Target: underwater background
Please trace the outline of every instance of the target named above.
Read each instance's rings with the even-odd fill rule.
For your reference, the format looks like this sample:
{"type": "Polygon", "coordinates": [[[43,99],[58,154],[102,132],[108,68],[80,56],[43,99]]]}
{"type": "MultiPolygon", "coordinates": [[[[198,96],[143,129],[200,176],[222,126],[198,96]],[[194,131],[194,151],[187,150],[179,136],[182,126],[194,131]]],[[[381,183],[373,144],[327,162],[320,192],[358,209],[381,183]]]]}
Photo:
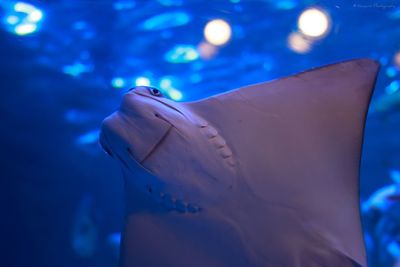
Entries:
{"type": "Polygon", "coordinates": [[[98,144],[99,125],[104,118],[118,108],[122,94],[135,85],[155,86],[177,102],[194,100],[249,84],[270,80],[325,64],[353,58],[367,57],[380,61],[381,67],[367,120],[361,169],[361,189],[362,215],[370,266],[400,266],[400,0],[377,1],[347,0],[218,0],[214,1],[180,0],[135,1],[131,0],[66,0],[20,1],[0,0],[0,120],[1,169],[0,266],[6,267],[41,266],[84,266],[117,267],[120,232],[123,224],[124,200],[123,180],[117,163],[105,155],[98,144]]]}

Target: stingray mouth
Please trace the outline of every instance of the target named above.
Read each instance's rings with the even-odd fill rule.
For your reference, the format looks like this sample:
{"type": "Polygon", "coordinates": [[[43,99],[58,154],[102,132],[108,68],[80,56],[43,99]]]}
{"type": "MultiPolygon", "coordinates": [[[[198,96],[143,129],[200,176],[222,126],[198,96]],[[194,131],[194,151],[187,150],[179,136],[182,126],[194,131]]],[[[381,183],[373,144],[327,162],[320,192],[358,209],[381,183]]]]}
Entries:
{"type": "Polygon", "coordinates": [[[146,153],[145,153],[139,158],[135,155],[134,150],[134,146],[126,146],[124,149],[122,145],[113,146],[113,142],[110,142],[107,134],[102,131],[100,134],[99,141],[101,147],[105,153],[111,157],[116,159],[120,161],[125,166],[129,168],[129,165],[125,155],[126,153],[129,157],[129,159],[142,165],[145,161],[155,153],[160,146],[164,143],[171,131],[174,126],[170,125],[167,130],[155,144],[148,149],[146,153]],[[122,152],[121,150],[122,147],[122,152]]]}
{"type": "Polygon", "coordinates": [[[132,160],[136,161],[140,164],[143,165],[158,149],[167,139],[171,132],[173,128],[173,125],[171,124],[166,132],[160,139],[160,140],[153,145],[146,154],[144,154],[142,158],[139,160],[135,159],[134,153],[133,150],[135,148],[131,147],[128,147],[127,150],[129,156],[132,160]]]}
{"type": "MultiPolygon", "coordinates": [[[[144,162],[155,153],[158,148],[163,144],[171,132],[174,125],[158,111],[148,107],[139,106],[130,111],[128,106],[127,110],[122,109],[108,116],[102,123],[100,135],[100,143],[106,153],[115,158],[127,159],[131,158],[142,164],[144,162]],[[136,111],[141,108],[145,111],[136,111]]],[[[125,106],[129,104],[124,103],[125,106]]]]}

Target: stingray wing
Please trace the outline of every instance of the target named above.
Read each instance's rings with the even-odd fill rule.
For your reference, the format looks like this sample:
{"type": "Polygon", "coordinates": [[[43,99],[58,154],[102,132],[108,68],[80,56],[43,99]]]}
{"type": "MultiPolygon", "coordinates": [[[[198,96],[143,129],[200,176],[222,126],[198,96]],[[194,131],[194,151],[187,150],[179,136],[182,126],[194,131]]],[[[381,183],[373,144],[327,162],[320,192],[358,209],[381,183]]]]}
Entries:
{"type": "Polygon", "coordinates": [[[253,194],[267,202],[274,203],[293,208],[303,217],[340,252],[354,259],[362,265],[366,265],[359,211],[359,188],[358,183],[360,159],[364,125],[370,99],[374,86],[379,66],[377,62],[366,59],[358,59],[329,65],[270,82],[257,84],[242,88],[195,102],[185,103],[188,107],[215,127],[230,147],[244,179],[253,194]]]}

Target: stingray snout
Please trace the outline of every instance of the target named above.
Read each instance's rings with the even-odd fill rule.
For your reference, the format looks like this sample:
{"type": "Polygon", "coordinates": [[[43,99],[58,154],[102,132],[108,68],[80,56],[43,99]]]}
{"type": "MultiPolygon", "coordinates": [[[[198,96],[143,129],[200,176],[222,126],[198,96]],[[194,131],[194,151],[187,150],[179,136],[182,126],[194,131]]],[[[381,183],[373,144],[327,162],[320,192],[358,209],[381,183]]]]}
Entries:
{"type": "Polygon", "coordinates": [[[124,124],[119,117],[117,113],[114,113],[103,121],[101,128],[100,136],[99,138],[100,144],[105,152],[109,155],[114,158],[121,159],[122,155],[121,154],[126,152],[126,151],[129,146],[129,142],[124,136],[124,132],[123,128],[124,124]]]}
{"type": "MultiPolygon", "coordinates": [[[[171,124],[157,116],[157,112],[152,112],[148,106],[139,104],[133,104],[133,109],[128,109],[121,107],[121,109],[105,119],[102,124],[101,131],[101,143],[105,151],[112,155],[117,155],[132,158],[138,162],[142,162],[154,149],[160,142],[167,135],[171,128],[171,124]]],[[[130,105],[129,101],[126,105],[130,105]]]]}

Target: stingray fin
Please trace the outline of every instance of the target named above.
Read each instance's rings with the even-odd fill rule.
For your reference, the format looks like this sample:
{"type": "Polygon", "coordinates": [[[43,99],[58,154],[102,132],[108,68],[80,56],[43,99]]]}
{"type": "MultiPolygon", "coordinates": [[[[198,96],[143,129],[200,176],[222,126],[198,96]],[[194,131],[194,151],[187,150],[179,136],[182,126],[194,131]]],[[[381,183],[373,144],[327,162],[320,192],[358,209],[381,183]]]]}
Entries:
{"type": "Polygon", "coordinates": [[[358,59],[325,66],[269,82],[252,85],[194,102],[186,103],[187,107],[214,126],[232,150],[245,181],[254,194],[268,202],[291,207],[311,225],[337,249],[365,267],[366,263],[359,211],[359,170],[365,118],[379,67],[377,62],[367,59],[358,59]]]}
{"type": "Polygon", "coordinates": [[[260,109],[269,112],[270,110],[267,104],[264,100],[272,96],[277,97],[281,96],[283,102],[291,102],[290,98],[302,97],[294,101],[299,102],[303,102],[306,106],[311,101],[318,100],[319,95],[329,96],[333,94],[339,97],[347,97],[355,92],[348,91],[357,86],[361,86],[362,93],[368,100],[374,87],[376,77],[379,67],[379,63],[373,60],[367,59],[356,59],[328,65],[312,69],[290,76],[248,86],[237,89],[196,101],[185,103],[201,113],[206,112],[215,106],[220,107],[220,104],[229,104],[226,102],[244,102],[256,108],[261,105],[260,109]],[[333,92],[326,94],[328,90],[333,92]]]}

